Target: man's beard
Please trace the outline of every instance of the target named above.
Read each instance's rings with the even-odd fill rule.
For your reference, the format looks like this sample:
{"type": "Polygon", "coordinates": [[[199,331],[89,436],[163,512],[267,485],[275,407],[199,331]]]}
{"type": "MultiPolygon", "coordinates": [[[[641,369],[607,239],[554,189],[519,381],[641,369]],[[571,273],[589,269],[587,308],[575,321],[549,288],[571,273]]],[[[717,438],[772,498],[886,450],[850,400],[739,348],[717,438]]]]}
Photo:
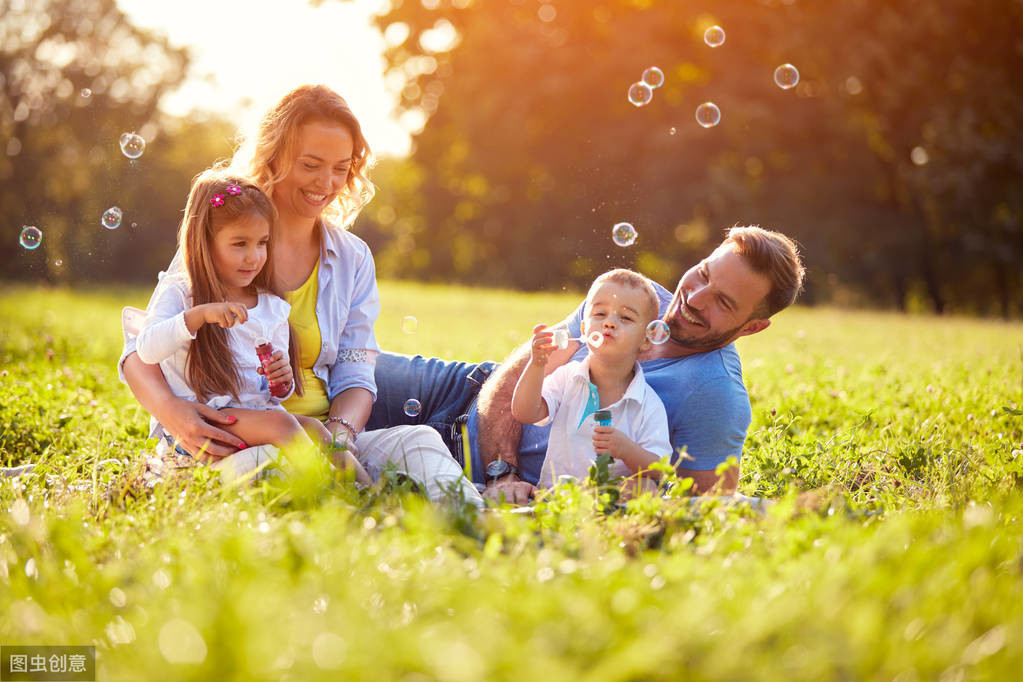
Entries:
{"type": "Polygon", "coordinates": [[[670,341],[676,345],[689,350],[704,352],[717,349],[728,344],[743,325],[741,325],[728,331],[711,335],[688,335],[682,334],[676,329],[671,328],[671,333],[669,337],[670,341]]]}
{"type": "MultiPolygon", "coordinates": [[[[686,333],[679,329],[680,324],[676,318],[677,312],[681,306],[686,305],[683,299],[682,301],[673,301],[668,310],[677,311],[666,320],[669,326],[670,334],[669,339],[675,345],[692,351],[705,352],[719,348],[728,344],[743,325],[738,326],[727,331],[713,334],[703,333],[686,333]]],[[[698,318],[702,322],[702,316],[698,318]]]]}

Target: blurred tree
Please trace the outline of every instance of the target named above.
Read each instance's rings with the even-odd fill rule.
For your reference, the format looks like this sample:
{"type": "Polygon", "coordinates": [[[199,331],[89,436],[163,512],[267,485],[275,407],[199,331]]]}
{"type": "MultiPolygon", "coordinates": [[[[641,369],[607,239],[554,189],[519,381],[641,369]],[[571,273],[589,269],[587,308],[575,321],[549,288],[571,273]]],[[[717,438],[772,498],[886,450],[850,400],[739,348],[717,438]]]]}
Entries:
{"type": "Polygon", "coordinates": [[[174,221],[181,210],[190,177],[198,170],[196,158],[229,151],[229,141],[200,146],[223,134],[223,126],[169,121],[157,113],[160,97],[181,83],[189,60],[184,50],[170,47],[165,38],[132,26],[113,0],[38,0],[31,2],[0,0],[0,152],[0,199],[6,219],[4,248],[0,250],[0,266],[4,274],[58,282],[138,276],[145,270],[147,280],[170,258],[165,246],[154,253],[153,243],[173,243],[174,221]],[[137,130],[149,143],[144,155],[133,162],[120,153],[119,136],[137,130]],[[35,224],[43,233],[42,245],[33,252],[15,246],[23,224],[35,224]],[[114,204],[125,210],[121,228],[107,232],[99,222],[104,211],[114,204]],[[189,128],[178,133],[180,144],[191,148],[173,153],[162,137],[176,126],[189,128]],[[169,229],[156,231],[154,223],[167,221],[169,229]]]}
{"type": "Polygon", "coordinates": [[[1023,309],[1023,279],[1019,278],[1023,255],[1023,204],[1023,94],[1014,75],[1023,65],[1023,7],[1018,2],[996,1],[981,6],[961,0],[949,0],[921,5],[905,1],[881,4],[867,0],[855,0],[832,6],[806,5],[806,19],[790,38],[814,46],[815,60],[836,86],[833,104],[860,137],[859,148],[871,150],[878,172],[856,179],[865,189],[872,184],[877,204],[892,207],[899,220],[890,234],[877,234],[894,252],[902,266],[887,261],[888,270],[897,274],[903,303],[911,287],[923,288],[937,313],[949,307],[988,313],[990,304],[1005,317],[1023,309]]]}
{"type": "Polygon", "coordinates": [[[375,231],[403,239],[387,266],[407,276],[465,280],[533,288],[585,284],[600,271],[617,264],[638,267],[668,285],[732,223],[757,223],[783,230],[803,241],[811,269],[807,301],[844,291],[855,301],[906,308],[922,297],[939,313],[948,308],[988,312],[993,301],[1003,316],[1023,312],[1021,203],[1023,94],[1013,80],[1023,53],[1023,7],[1013,0],[994,0],[982,8],[965,0],[942,0],[929,4],[851,0],[843,3],[727,0],[699,5],[662,0],[603,0],[571,3],[528,0],[407,0],[395,3],[377,20],[391,46],[386,55],[394,81],[405,81],[401,106],[429,117],[403,174],[418,179],[404,185],[412,194],[395,197],[375,231]],[[665,82],[642,109],[628,103],[625,92],[651,64],[663,69],[665,82]],[[785,61],[798,65],[803,78],[794,90],[782,90],[771,81],[774,68],[785,61]],[[610,227],[622,219],[635,223],[640,237],[628,250],[612,245],[610,227]],[[692,112],[708,99],[723,111],[720,125],[706,130],[697,126],[692,112]],[[726,44],[716,49],[703,44],[704,30],[715,23],[726,28],[726,44]]]}

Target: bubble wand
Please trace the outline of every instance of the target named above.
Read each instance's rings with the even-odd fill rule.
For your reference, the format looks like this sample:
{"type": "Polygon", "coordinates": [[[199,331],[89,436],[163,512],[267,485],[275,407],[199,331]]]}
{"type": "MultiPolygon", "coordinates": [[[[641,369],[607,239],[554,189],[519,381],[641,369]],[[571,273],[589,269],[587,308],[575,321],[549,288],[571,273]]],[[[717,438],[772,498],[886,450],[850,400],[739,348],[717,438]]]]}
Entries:
{"type": "Polygon", "coordinates": [[[585,343],[593,347],[598,348],[602,345],[604,338],[600,331],[594,330],[585,337],[571,337],[567,329],[560,328],[552,330],[553,335],[551,341],[557,349],[563,349],[567,348],[569,341],[577,341],[581,343],[585,343]]]}

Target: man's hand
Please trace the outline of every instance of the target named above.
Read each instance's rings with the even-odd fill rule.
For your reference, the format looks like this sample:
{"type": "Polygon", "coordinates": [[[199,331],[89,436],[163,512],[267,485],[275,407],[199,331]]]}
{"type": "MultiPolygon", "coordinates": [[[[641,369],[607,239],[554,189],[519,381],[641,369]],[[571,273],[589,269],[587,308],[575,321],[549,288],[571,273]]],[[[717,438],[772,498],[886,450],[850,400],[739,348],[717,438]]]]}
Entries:
{"type": "Polygon", "coordinates": [[[506,502],[518,505],[526,505],[532,498],[536,487],[528,482],[523,481],[513,474],[508,474],[488,483],[486,489],[483,494],[484,498],[499,502],[506,502]]]}
{"type": "Polygon", "coordinates": [[[214,425],[215,424],[229,425],[235,422],[236,418],[205,405],[182,399],[177,399],[166,404],[161,411],[160,420],[165,431],[173,436],[179,445],[200,461],[214,462],[248,446],[238,438],[214,425]]]}

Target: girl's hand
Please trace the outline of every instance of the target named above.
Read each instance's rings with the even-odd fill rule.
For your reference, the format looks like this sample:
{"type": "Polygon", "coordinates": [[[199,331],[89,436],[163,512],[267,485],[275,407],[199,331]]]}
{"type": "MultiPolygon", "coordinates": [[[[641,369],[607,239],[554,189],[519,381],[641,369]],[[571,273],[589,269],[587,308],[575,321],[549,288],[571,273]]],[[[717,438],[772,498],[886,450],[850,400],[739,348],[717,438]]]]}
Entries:
{"type": "Polygon", "coordinates": [[[274,351],[271,357],[272,359],[268,366],[269,373],[264,372],[264,367],[260,366],[256,369],[259,374],[266,374],[268,381],[279,383],[290,384],[294,378],[292,368],[289,361],[284,356],[283,351],[278,349],[274,351]]]}
{"type": "Polygon", "coordinates": [[[211,303],[200,306],[202,310],[204,322],[208,324],[217,324],[223,328],[229,328],[247,321],[248,315],[246,306],[240,303],[232,302],[224,302],[220,303],[211,303]]]}
{"type": "Polygon", "coordinates": [[[546,325],[541,324],[534,326],[530,352],[530,362],[538,366],[542,367],[546,365],[551,354],[555,349],[552,338],[554,333],[548,330],[546,325]]]}

